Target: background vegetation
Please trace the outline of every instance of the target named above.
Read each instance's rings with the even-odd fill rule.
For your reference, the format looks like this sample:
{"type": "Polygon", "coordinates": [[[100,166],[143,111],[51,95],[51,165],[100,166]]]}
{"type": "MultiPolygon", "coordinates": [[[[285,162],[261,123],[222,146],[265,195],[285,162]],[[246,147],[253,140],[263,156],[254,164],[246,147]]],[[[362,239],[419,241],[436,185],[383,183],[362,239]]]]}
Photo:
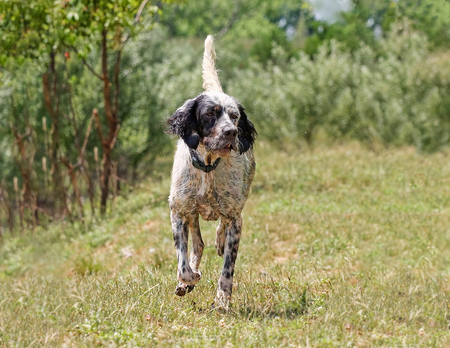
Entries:
{"type": "Polygon", "coordinates": [[[0,217],[2,233],[9,227],[46,225],[55,218],[73,221],[107,210],[107,201],[149,175],[156,156],[171,153],[172,143],[164,133],[164,121],[184,100],[201,91],[200,64],[203,38],[210,33],[216,34],[219,62],[226,91],[239,97],[252,116],[262,138],[282,149],[287,142],[300,146],[313,146],[318,136],[329,140],[358,139],[375,151],[391,146],[412,145],[420,152],[437,151],[446,147],[450,141],[449,102],[450,60],[447,48],[450,41],[450,10],[448,1],[392,1],[386,0],[347,2],[347,12],[336,14],[325,22],[317,19],[324,17],[314,2],[288,0],[216,1],[212,3],[197,0],[181,3],[73,0],[60,2],[37,0],[29,2],[5,2],[1,4],[0,140],[3,150],[0,154],[0,217]]]}

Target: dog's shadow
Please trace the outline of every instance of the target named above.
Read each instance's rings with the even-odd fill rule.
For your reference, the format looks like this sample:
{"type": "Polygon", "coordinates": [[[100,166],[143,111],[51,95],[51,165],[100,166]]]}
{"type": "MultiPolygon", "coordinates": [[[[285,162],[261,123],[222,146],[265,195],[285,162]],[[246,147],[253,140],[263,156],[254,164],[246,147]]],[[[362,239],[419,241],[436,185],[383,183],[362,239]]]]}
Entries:
{"type": "Polygon", "coordinates": [[[231,309],[235,314],[237,316],[243,319],[251,320],[260,319],[272,319],[276,318],[285,319],[291,320],[307,314],[308,310],[307,306],[297,306],[286,306],[278,308],[271,309],[267,309],[249,306],[247,307],[236,309],[231,309]]]}
{"type": "Polygon", "coordinates": [[[209,308],[196,307],[194,301],[193,304],[196,311],[200,313],[214,313],[224,315],[228,315],[240,319],[252,320],[265,319],[273,319],[277,318],[291,320],[308,314],[308,310],[312,302],[307,300],[306,296],[306,292],[304,292],[298,301],[287,303],[277,303],[267,306],[255,304],[256,305],[236,304],[231,304],[228,309],[220,308],[215,308],[213,303],[209,308]]]}
{"type": "MultiPolygon", "coordinates": [[[[237,319],[251,320],[266,319],[274,319],[278,318],[288,320],[292,320],[307,315],[314,306],[315,301],[308,289],[304,288],[296,289],[289,292],[289,296],[282,295],[281,297],[276,295],[277,291],[275,287],[273,293],[260,297],[249,289],[236,293],[227,310],[221,307],[215,307],[214,302],[204,308],[204,303],[200,306],[194,301],[191,302],[192,308],[199,313],[213,313],[235,317],[237,319]]],[[[215,291],[215,287],[212,282],[207,292],[209,298],[213,298],[215,291]]],[[[264,275],[270,281],[267,283],[261,283],[260,286],[266,288],[275,281],[265,273],[264,275]]]]}

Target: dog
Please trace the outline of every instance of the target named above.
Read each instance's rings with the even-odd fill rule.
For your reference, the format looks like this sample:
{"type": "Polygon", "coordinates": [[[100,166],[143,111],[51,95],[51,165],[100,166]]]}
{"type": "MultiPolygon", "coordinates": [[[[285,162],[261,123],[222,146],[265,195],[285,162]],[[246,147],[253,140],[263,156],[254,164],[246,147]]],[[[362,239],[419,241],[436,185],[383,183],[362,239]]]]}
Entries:
{"type": "Polygon", "coordinates": [[[215,303],[216,307],[228,308],[231,299],[235,264],[238,251],[242,228],[241,212],[248,197],[256,166],[253,147],[257,133],[253,124],[248,118],[242,105],[234,98],[223,92],[215,65],[215,52],[213,38],[210,34],[206,39],[202,67],[203,86],[204,92],[195,97],[184,102],[167,121],[169,126],[168,133],[179,136],[173,166],[169,201],[171,223],[177,258],[177,277],[179,281],[175,291],[175,295],[182,296],[192,291],[201,278],[199,267],[204,247],[199,226],[199,214],[205,221],[220,221],[216,231],[215,247],[219,256],[224,258],[223,268],[219,279],[215,303]],[[190,231],[192,240],[192,250],[188,260],[188,237],[190,231]]]}

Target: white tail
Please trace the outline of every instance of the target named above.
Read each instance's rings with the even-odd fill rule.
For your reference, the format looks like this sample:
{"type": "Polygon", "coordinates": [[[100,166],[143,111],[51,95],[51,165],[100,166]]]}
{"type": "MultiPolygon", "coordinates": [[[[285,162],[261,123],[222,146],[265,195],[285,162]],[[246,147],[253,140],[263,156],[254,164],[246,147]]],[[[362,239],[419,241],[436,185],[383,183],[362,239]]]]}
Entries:
{"type": "Polygon", "coordinates": [[[216,55],[214,47],[214,41],[212,36],[208,35],[205,41],[205,49],[203,57],[202,69],[203,87],[205,91],[214,91],[223,92],[222,88],[220,84],[218,73],[215,67],[215,61],[216,55]]]}

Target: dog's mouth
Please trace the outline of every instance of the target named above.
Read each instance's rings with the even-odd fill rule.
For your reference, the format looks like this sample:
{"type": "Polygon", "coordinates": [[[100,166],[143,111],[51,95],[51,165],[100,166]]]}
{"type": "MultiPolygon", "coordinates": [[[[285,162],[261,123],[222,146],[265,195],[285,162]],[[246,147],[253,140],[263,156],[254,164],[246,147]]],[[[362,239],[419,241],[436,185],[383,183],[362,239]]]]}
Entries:
{"type": "Polygon", "coordinates": [[[231,145],[228,145],[221,149],[216,149],[211,151],[216,155],[220,156],[224,156],[228,155],[231,151],[231,145]]]}
{"type": "Polygon", "coordinates": [[[228,144],[226,144],[223,148],[217,149],[212,150],[213,153],[219,156],[225,156],[229,154],[230,154],[231,150],[237,151],[237,149],[235,145],[230,143],[228,144]]]}
{"type": "Polygon", "coordinates": [[[238,151],[236,143],[236,141],[232,141],[220,139],[208,138],[204,138],[203,143],[208,152],[212,153],[217,156],[223,157],[228,156],[231,152],[231,150],[238,151]]]}

